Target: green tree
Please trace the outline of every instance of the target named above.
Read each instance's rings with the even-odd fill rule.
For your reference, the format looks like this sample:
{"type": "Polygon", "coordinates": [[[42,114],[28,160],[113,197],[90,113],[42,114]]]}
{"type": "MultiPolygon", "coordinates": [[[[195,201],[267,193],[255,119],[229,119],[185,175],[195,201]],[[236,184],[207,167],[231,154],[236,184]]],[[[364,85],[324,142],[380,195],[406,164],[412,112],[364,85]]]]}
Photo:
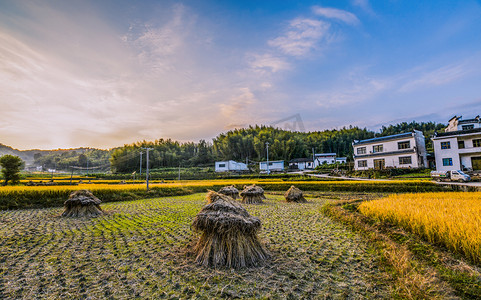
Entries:
{"type": "Polygon", "coordinates": [[[14,184],[18,183],[20,179],[20,174],[19,176],[20,171],[23,167],[24,163],[22,159],[20,157],[12,155],[5,155],[1,157],[0,158],[0,165],[2,168],[1,172],[2,172],[4,179],[4,185],[7,185],[9,181],[11,181],[13,185],[14,184]]]}

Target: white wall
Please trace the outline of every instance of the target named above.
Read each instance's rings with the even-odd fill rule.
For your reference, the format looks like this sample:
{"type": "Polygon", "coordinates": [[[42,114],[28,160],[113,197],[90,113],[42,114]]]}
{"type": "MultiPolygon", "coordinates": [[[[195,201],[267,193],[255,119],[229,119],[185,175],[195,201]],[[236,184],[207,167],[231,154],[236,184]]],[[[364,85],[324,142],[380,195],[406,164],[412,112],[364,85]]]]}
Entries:
{"type": "Polygon", "coordinates": [[[385,163],[385,167],[402,168],[418,168],[426,166],[427,162],[425,143],[422,132],[416,130],[415,135],[397,139],[384,141],[375,141],[371,143],[361,144],[353,146],[354,150],[354,166],[355,170],[365,170],[374,168],[374,160],[380,159],[384,159],[385,163]],[[366,146],[366,153],[367,155],[375,153],[379,153],[379,155],[373,156],[362,157],[362,154],[358,154],[357,149],[361,148],[366,146]],[[411,164],[399,164],[399,157],[411,157],[411,164]],[[403,149],[398,149],[398,143],[407,141],[410,143],[409,148],[403,149]],[[382,152],[374,152],[373,147],[381,144],[383,147],[382,152]],[[361,160],[367,160],[367,167],[359,167],[357,163],[361,160]],[[411,150],[414,152],[404,153],[395,153],[406,150],[411,150]],[[388,153],[390,152],[394,152],[390,154],[382,155],[382,153],[388,153]],[[422,157],[422,165],[419,157],[422,157]],[[417,151],[413,151],[415,147],[417,151]]]}
{"type": "Polygon", "coordinates": [[[451,136],[449,137],[437,139],[433,139],[433,144],[435,153],[436,169],[438,171],[459,170],[461,169],[461,165],[457,140],[456,136],[453,137],[451,136]],[[452,158],[453,166],[443,166],[443,158],[452,158]],[[441,142],[450,142],[450,149],[441,149],[441,142]]]}
{"type": "MultiPolygon", "coordinates": [[[[284,161],[270,161],[269,164],[269,170],[272,171],[279,171],[284,170],[284,161]]],[[[267,170],[267,166],[266,162],[260,162],[259,165],[260,170],[267,170]]]]}

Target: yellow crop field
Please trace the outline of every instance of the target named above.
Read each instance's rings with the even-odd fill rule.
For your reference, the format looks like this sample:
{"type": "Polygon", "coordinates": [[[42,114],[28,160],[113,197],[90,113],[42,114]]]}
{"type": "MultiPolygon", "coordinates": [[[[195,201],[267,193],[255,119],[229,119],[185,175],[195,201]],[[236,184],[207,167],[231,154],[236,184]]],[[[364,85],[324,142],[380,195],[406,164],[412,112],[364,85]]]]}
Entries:
{"type": "Polygon", "coordinates": [[[461,253],[475,262],[481,262],[481,192],[446,192],[442,193],[427,193],[391,195],[382,199],[365,202],[359,206],[359,210],[365,215],[380,220],[396,224],[405,229],[422,236],[430,242],[443,244],[448,248],[455,252],[461,253]]]}

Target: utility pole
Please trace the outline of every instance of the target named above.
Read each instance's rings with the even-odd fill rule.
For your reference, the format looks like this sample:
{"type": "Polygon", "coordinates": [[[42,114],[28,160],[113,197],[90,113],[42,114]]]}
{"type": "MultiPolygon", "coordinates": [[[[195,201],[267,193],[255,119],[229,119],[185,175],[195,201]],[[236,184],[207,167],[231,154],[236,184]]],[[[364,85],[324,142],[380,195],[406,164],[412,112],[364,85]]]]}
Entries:
{"type": "Polygon", "coordinates": [[[266,170],[268,176],[270,174],[269,167],[269,144],[270,143],[266,142],[267,152],[267,157],[266,170]]]}
{"type": "Polygon", "coordinates": [[[143,154],[141,150],[140,155],[140,165],[139,180],[141,178],[142,172],[142,154],[143,154]]]}
{"type": "Polygon", "coordinates": [[[149,151],[154,149],[152,148],[142,148],[146,150],[146,190],[149,191],[149,151]]]}

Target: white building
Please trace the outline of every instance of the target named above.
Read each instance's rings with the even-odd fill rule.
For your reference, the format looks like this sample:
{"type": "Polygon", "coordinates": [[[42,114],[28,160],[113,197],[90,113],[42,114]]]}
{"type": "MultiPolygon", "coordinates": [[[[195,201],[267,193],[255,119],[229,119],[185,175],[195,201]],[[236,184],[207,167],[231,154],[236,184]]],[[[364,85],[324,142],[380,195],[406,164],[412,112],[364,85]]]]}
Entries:
{"type": "Polygon", "coordinates": [[[236,172],[247,171],[248,169],[247,165],[244,163],[236,162],[232,160],[228,160],[230,161],[223,161],[215,162],[215,172],[236,172]]]}
{"type": "Polygon", "coordinates": [[[318,154],[314,154],[314,167],[316,167],[323,164],[334,164],[336,161],[336,153],[322,153],[318,154]]]}
{"type": "Polygon", "coordinates": [[[344,164],[347,163],[347,157],[336,157],[336,163],[344,164]]]}
{"type": "MultiPolygon", "coordinates": [[[[282,160],[278,161],[269,161],[269,170],[270,172],[275,171],[283,171],[284,169],[284,161],[282,160]]],[[[267,162],[263,161],[265,162],[260,162],[259,165],[260,171],[267,171],[267,162]]]]}
{"type": "Polygon", "coordinates": [[[449,124],[444,133],[435,133],[432,139],[435,153],[436,170],[440,171],[453,170],[481,170],[481,121],[479,115],[473,119],[462,120],[462,117],[455,116],[449,120],[449,124]]]}
{"type": "Polygon", "coordinates": [[[391,168],[424,168],[427,162],[424,136],[421,131],[413,130],[415,131],[393,135],[357,141],[353,141],[354,155],[354,164],[355,170],[359,170],[391,168]]]}
{"type": "Polygon", "coordinates": [[[298,159],[293,159],[289,161],[289,169],[297,169],[299,170],[312,169],[314,168],[314,164],[312,158],[296,158],[298,159]]]}

